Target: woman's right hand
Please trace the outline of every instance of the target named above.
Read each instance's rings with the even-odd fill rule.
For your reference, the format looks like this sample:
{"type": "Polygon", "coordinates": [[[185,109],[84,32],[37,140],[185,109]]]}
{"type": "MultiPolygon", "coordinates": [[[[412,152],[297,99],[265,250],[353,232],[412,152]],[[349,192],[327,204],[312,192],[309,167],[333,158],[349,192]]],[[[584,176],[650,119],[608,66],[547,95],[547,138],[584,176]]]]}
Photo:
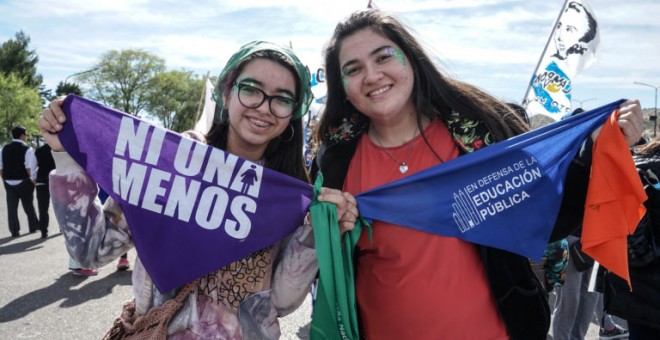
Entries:
{"type": "Polygon", "coordinates": [[[45,108],[42,112],[42,116],[38,121],[38,125],[44,141],[50,146],[52,150],[57,152],[64,151],[64,149],[59,139],[58,133],[63,129],[63,125],[66,121],[66,116],[61,107],[63,104],[65,97],[59,97],[59,98],[52,100],[48,108],[45,108]]]}

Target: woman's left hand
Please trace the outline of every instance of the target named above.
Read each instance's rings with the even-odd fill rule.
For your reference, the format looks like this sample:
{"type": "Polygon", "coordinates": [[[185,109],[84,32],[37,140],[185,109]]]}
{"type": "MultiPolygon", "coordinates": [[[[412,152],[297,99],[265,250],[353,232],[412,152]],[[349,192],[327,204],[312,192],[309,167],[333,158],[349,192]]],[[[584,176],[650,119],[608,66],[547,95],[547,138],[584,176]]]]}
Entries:
{"type": "MultiPolygon", "coordinates": [[[[618,124],[622,131],[625,139],[628,145],[631,146],[635,145],[640,139],[644,130],[643,125],[643,119],[641,107],[639,100],[628,100],[619,106],[620,112],[619,110],[618,124]]],[[[592,133],[592,140],[595,141],[602,128],[599,128],[592,133]]]]}
{"type": "Polygon", "coordinates": [[[339,190],[323,187],[317,198],[320,201],[332,203],[337,207],[337,213],[340,229],[340,235],[343,235],[347,231],[354,229],[355,223],[359,214],[357,207],[357,202],[354,196],[347,192],[343,192],[339,190]]]}

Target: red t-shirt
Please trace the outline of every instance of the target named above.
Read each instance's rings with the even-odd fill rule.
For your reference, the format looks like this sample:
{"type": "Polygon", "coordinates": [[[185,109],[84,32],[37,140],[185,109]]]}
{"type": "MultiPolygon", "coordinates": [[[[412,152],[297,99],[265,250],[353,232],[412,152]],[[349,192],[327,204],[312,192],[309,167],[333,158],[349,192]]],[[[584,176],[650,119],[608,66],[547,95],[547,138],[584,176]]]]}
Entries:
{"type": "MultiPolygon", "coordinates": [[[[368,339],[508,339],[506,328],[497,311],[487,280],[483,265],[474,245],[453,237],[445,237],[379,221],[373,221],[373,243],[369,242],[368,234],[363,231],[357,245],[356,294],[362,335],[368,339]]],[[[421,135],[416,137],[407,164],[410,170],[405,174],[399,173],[399,164],[380,147],[375,144],[365,133],[361,139],[349,168],[344,189],[354,195],[372,188],[407,176],[440,163],[428,147],[421,135]]],[[[457,157],[459,152],[444,124],[434,120],[425,130],[424,134],[441,158],[446,161],[457,157]]],[[[388,149],[397,159],[404,161],[408,153],[409,143],[388,149]]]]}

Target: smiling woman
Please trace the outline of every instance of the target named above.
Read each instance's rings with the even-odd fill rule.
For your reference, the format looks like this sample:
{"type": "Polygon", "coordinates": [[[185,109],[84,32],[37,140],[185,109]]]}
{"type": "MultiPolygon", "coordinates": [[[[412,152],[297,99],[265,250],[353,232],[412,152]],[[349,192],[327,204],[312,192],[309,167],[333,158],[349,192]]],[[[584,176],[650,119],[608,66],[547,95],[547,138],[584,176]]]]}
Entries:
{"type": "MultiPolygon", "coordinates": [[[[337,25],[325,51],[326,80],[328,89],[326,108],[319,124],[317,138],[322,144],[312,168],[312,175],[322,173],[325,185],[356,195],[396,181],[411,188],[421,184],[410,176],[527,131],[527,125],[510,106],[476,87],[448,76],[440,71],[418,42],[393,15],[379,11],[355,12],[337,25]]],[[[396,224],[373,219],[371,234],[363,231],[351,253],[355,253],[355,295],[360,337],[370,339],[545,339],[550,325],[546,293],[534,275],[526,257],[456,238],[432,234],[408,227],[407,223],[396,224]]],[[[526,163],[515,163],[480,179],[478,183],[492,182],[492,188],[455,199],[463,203],[461,212],[473,218],[496,214],[530,198],[526,191],[530,182],[539,180],[541,173],[535,158],[528,158],[526,163]]],[[[571,155],[563,198],[552,202],[557,206],[562,205],[552,236],[561,238],[578,225],[583,212],[589,173],[583,154],[571,155]]],[[[628,138],[636,138],[641,130],[641,112],[638,101],[631,101],[622,106],[619,124],[628,138]]],[[[396,214],[412,224],[420,219],[429,219],[425,211],[392,205],[396,214]]],[[[445,204],[438,196],[423,196],[429,205],[445,204]]],[[[455,227],[467,230],[472,226],[466,223],[455,227]]],[[[488,155],[482,152],[470,156],[488,155]]]]}
{"type": "MultiPolygon", "coordinates": [[[[114,339],[133,335],[162,339],[220,338],[231,339],[276,339],[280,337],[278,318],[292,312],[302,303],[316,274],[317,266],[311,225],[304,219],[293,223],[292,234],[279,219],[269,224],[269,234],[282,234],[273,242],[260,249],[250,248],[249,242],[240,242],[238,253],[247,255],[223,266],[219,265],[183,286],[169,291],[159,291],[153,271],[147,273],[154,259],[167,268],[166,272],[170,277],[181,277],[182,271],[176,264],[205,265],[216,263],[196,247],[163,247],[171,242],[185,242],[161,230],[172,227],[186,231],[189,226],[220,231],[219,238],[206,237],[219,243],[212,248],[229,253],[219,240],[226,236],[243,241],[251,231],[251,218],[257,215],[255,199],[265,192],[260,185],[266,168],[309,182],[302,157],[302,119],[312,100],[309,71],[289,48],[259,41],[244,46],[231,57],[218,79],[215,95],[217,104],[216,120],[206,139],[198,142],[123,116],[115,145],[107,145],[112,155],[112,186],[114,194],[103,206],[95,198],[98,187],[88,172],[75,162],[77,147],[70,147],[67,154],[60,139],[65,124],[68,132],[85,129],[85,125],[76,125],[73,113],[69,121],[62,109],[64,99],[56,99],[44,111],[38,125],[44,138],[52,148],[57,168],[50,176],[50,186],[54,188],[53,205],[65,237],[68,251],[78,261],[93,268],[104,266],[134,246],[134,241],[144,240],[186,259],[163,261],[163,252],[138,251],[133,278],[135,298],[105,337],[114,339]],[[136,206],[150,211],[150,220],[130,219],[136,206]],[[179,225],[169,220],[159,219],[164,214],[190,223],[179,225]],[[161,231],[152,239],[139,232],[147,229],[161,231]],[[177,154],[160,155],[171,149],[177,154]],[[156,321],[150,325],[145,320],[156,321]]],[[[347,223],[354,223],[357,213],[340,191],[325,188],[318,200],[338,204],[337,213],[347,223]]],[[[287,208],[277,202],[260,206],[263,219],[274,218],[268,211],[287,208]]],[[[85,143],[96,136],[86,135],[76,143],[85,143]]],[[[109,152],[101,147],[100,153],[109,152]]]]}

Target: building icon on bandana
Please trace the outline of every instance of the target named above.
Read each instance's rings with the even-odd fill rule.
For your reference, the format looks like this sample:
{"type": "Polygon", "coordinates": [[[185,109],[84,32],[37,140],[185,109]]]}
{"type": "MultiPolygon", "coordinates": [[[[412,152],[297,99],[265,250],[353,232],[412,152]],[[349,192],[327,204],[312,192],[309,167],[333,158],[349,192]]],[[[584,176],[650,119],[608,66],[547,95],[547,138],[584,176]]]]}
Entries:
{"type": "Polygon", "coordinates": [[[479,224],[484,220],[479,214],[474,202],[470,199],[471,198],[460,189],[458,192],[453,194],[454,202],[452,205],[453,211],[452,216],[460,230],[463,233],[473,228],[479,224]]]}

